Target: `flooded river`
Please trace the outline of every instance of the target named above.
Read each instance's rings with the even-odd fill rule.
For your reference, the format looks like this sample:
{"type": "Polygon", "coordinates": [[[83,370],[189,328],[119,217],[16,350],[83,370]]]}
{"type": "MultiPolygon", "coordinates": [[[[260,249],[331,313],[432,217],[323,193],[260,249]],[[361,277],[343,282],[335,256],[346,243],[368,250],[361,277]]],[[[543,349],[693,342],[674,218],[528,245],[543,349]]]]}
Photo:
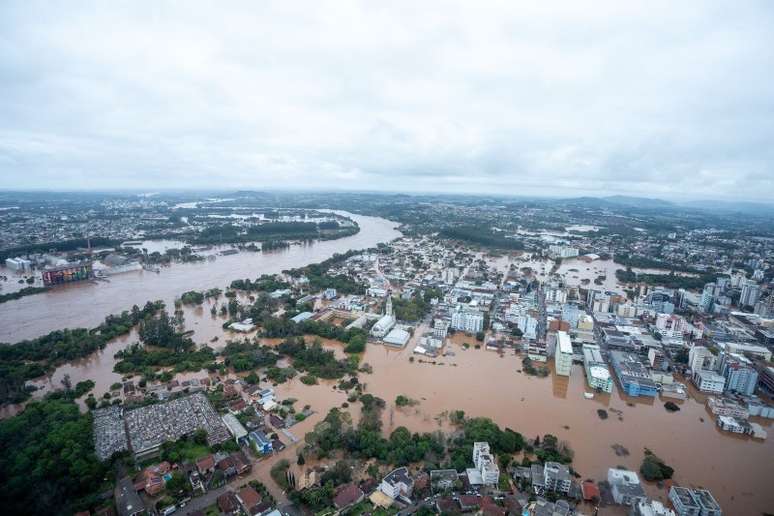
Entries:
{"type": "Polygon", "coordinates": [[[163,299],[169,307],[185,291],[227,286],[232,280],[240,278],[255,278],[261,275],[321,262],[336,253],[343,253],[349,250],[373,247],[380,242],[387,242],[400,236],[395,223],[381,218],[361,216],[345,213],[359,224],[360,232],[355,235],[335,240],[321,241],[265,252],[243,252],[228,256],[220,256],[213,262],[207,261],[188,264],[175,264],[161,269],[159,274],[147,271],[140,271],[111,276],[108,282],[85,282],[61,286],[44,293],[26,297],[0,305],[0,342],[14,342],[39,336],[54,330],[69,327],[92,327],[101,323],[106,315],[129,309],[134,303],[141,306],[148,300],[163,299]]]}
{"type": "MultiPolygon", "coordinates": [[[[531,438],[550,433],[569,443],[575,454],[573,466],[583,478],[605,479],[607,468],[621,465],[637,471],[646,446],[675,468],[675,479],[679,484],[709,487],[727,514],[757,514],[774,509],[774,491],[770,488],[774,472],[774,426],[771,421],[759,421],[771,436],[766,442],[719,432],[699,393],[680,403],[680,412],[667,413],[661,400],[622,397],[617,387],[611,395],[596,394],[593,400],[584,399],[586,389],[582,366],[574,365],[571,378],[556,377],[536,378],[521,373],[521,358],[509,351],[502,355],[473,347],[475,339],[456,334],[448,349],[455,355],[438,358],[435,366],[411,352],[411,347],[398,351],[370,343],[361,360],[373,366],[373,374],[360,374],[367,391],[388,401],[383,416],[385,433],[402,425],[415,432],[450,428],[443,414],[460,408],[469,416],[486,416],[531,438]],[[420,401],[415,407],[397,408],[393,402],[400,393],[420,401]],[[618,456],[612,445],[627,448],[629,455],[618,456]],[[597,409],[609,410],[608,420],[598,418],[597,409]]],[[[170,303],[185,290],[224,286],[234,278],[256,276],[323,260],[337,252],[372,246],[399,236],[392,223],[381,219],[353,216],[362,227],[359,235],[270,253],[242,253],[199,264],[171,266],[160,274],[135,273],[111,278],[111,283],[74,285],[39,296],[32,296],[0,306],[0,341],[16,341],[67,326],[94,326],[106,315],[158,297],[170,303]]],[[[73,384],[86,379],[94,379],[97,398],[122,377],[112,372],[115,352],[138,340],[135,332],[111,342],[104,351],[60,367],[50,376],[36,381],[42,392],[59,387],[66,373],[73,384]]],[[[297,377],[276,388],[278,396],[297,398],[297,407],[309,404],[316,413],[290,430],[300,440],[330,409],[346,402],[346,394],[333,388],[336,382],[321,381],[319,385],[305,386],[297,377]]],[[[185,322],[195,341],[219,349],[228,338],[241,338],[223,333],[221,317],[212,318],[207,300],[203,307],[185,308],[185,322]]],[[[287,457],[294,466],[298,443],[258,464],[251,475],[264,481],[278,498],[281,494],[269,476],[270,464],[287,457]]],[[[614,266],[600,262],[588,263],[563,264],[561,273],[577,267],[579,277],[614,276],[614,266]]],[[[649,496],[666,501],[666,490],[648,484],[649,496]]],[[[340,345],[332,341],[324,344],[341,355],[340,345]]],[[[358,403],[348,409],[357,419],[358,403]]]]}

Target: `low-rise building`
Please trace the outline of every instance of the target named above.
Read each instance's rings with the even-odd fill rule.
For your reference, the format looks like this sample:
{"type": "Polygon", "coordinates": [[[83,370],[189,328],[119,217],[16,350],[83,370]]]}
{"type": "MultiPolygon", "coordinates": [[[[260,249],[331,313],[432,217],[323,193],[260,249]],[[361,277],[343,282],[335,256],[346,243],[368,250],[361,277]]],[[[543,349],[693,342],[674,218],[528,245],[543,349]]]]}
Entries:
{"type": "Polygon", "coordinates": [[[136,516],[145,513],[145,505],[135,489],[134,485],[129,477],[124,477],[118,481],[114,490],[115,505],[119,516],[136,516]]]}
{"type": "Polygon", "coordinates": [[[383,342],[388,345],[395,347],[402,348],[406,345],[409,340],[411,336],[408,331],[404,329],[399,327],[395,327],[383,338],[383,342]]]}
{"type": "Polygon", "coordinates": [[[459,479],[459,473],[454,469],[446,469],[444,470],[434,470],[430,471],[430,485],[433,492],[446,491],[450,490],[454,488],[459,479]]]}
{"type": "Polygon", "coordinates": [[[692,380],[695,386],[702,392],[721,394],[724,392],[725,378],[710,370],[701,370],[693,372],[692,380]]]}
{"type": "Polygon", "coordinates": [[[584,367],[587,381],[589,387],[609,393],[612,392],[613,384],[613,380],[607,365],[604,361],[599,346],[595,344],[583,344],[584,367]]]}
{"type": "Polygon", "coordinates": [[[306,311],[298,314],[291,318],[291,320],[295,323],[300,323],[306,320],[311,318],[314,314],[311,312],[306,311]]]}
{"type": "Polygon", "coordinates": [[[399,497],[404,497],[409,498],[413,490],[414,482],[405,466],[394,470],[384,477],[379,486],[379,491],[394,500],[399,497]]]}
{"type": "Polygon", "coordinates": [[[268,454],[272,452],[272,441],[261,431],[256,430],[249,433],[249,439],[254,446],[257,451],[262,454],[268,454]]]}
{"type": "Polygon", "coordinates": [[[728,416],[738,418],[747,419],[749,416],[748,410],[740,404],[732,400],[726,398],[712,397],[708,397],[706,404],[714,416],[728,416]]]}
{"type": "Polygon", "coordinates": [[[247,430],[244,427],[239,421],[234,414],[229,413],[222,416],[223,421],[229,431],[234,438],[237,443],[240,443],[244,441],[248,434],[247,430]]]}
{"type": "Polygon", "coordinates": [[[628,396],[646,396],[655,397],[658,393],[656,383],[651,379],[650,374],[645,366],[637,356],[631,353],[616,351],[610,352],[613,367],[622,389],[628,396]]]}
{"type": "Polygon", "coordinates": [[[712,495],[708,490],[698,489],[692,489],[676,486],[671,486],[669,493],[669,498],[678,516],[722,516],[722,511],[719,505],[712,495]]]}
{"type": "Polygon", "coordinates": [[[569,468],[563,464],[555,462],[546,462],[544,466],[544,484],[546,490],[558,492],[566,494],[569,493],[571,486],[571,478],[569,468]]]}
{"type": "Polygon", "coordinates": [[[642,500],[633,506],[631,512],[632,516],[676,516],[676,513],[659,501],[655,500],[642,500]]]}
{"type": "Polygon", "coordinates": [[[336,491],[333,500],[333,504],[336,509],[340,511],[346,508],[358,503],[364,499],[364,493],[354,482],[340,486],[336,491]]]}
{"type": "Polygon", "coordinates": [[[614,468],[609,468],[607,476],[607,480],[611,487],[611,492],[615,503],[622,505],[631,506],[635,505],[647,499],[637,473],[629,470],[614,468]]]}
{"type": "Polygon", "coordinates": [[[391,315],[388,314],[381,317],[374,325],[371,329],[371,335],[377,338],[382,338],[386,336],[392,329],[396,323],[395,318],[391,315]]]}

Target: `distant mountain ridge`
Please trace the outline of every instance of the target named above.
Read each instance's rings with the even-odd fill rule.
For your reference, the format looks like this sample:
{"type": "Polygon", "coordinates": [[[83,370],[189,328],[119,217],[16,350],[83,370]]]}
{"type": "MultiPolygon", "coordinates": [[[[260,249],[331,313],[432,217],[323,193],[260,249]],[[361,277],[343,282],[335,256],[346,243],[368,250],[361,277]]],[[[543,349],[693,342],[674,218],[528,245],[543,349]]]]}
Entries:
{"type": "Polygon", "coordinates": [[[676,202],[653,198],[619,195],[600,197],[582,197],[563,199],[565,203],[581,206],[597,208],[612,208],[629,207],[641,209],[682,209],[730,213],[757,215],[774,215],[774,203],[743,201],[728,201],[708,200],[676,202]]]}

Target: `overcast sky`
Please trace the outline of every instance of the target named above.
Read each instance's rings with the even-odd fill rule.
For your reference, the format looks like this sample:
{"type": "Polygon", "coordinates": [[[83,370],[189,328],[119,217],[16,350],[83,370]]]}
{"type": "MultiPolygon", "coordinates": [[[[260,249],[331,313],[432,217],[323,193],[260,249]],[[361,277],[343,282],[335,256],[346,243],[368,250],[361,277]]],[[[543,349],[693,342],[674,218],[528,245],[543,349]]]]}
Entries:
{"type": "Polygon", "coordinates": [[[676,198],[773,199],[774,195],[774,2],[546,2],[339,2],[175,2],[147,1],[44,2],[0,1],[0,188],[22,189],[301,188],[548,195],[629,194],[676,198]]]}

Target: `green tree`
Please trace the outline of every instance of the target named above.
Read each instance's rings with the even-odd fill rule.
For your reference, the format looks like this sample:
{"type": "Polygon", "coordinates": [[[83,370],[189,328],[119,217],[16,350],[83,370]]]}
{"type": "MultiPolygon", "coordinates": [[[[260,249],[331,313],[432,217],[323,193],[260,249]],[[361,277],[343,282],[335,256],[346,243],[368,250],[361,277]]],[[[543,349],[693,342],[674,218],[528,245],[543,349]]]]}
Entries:
{"type": "Polygon", "coordinates": [[[98,461],[94,453],[91,415],[81,414],[73,401],[64,399],[48,399],[29,403],[21,414],[0,422],[0,504],[6,514],[64,514],[95,506],[97,502],[97,493],[104,487],[103,480],[107,472],[106,467],[98,461]]]}

